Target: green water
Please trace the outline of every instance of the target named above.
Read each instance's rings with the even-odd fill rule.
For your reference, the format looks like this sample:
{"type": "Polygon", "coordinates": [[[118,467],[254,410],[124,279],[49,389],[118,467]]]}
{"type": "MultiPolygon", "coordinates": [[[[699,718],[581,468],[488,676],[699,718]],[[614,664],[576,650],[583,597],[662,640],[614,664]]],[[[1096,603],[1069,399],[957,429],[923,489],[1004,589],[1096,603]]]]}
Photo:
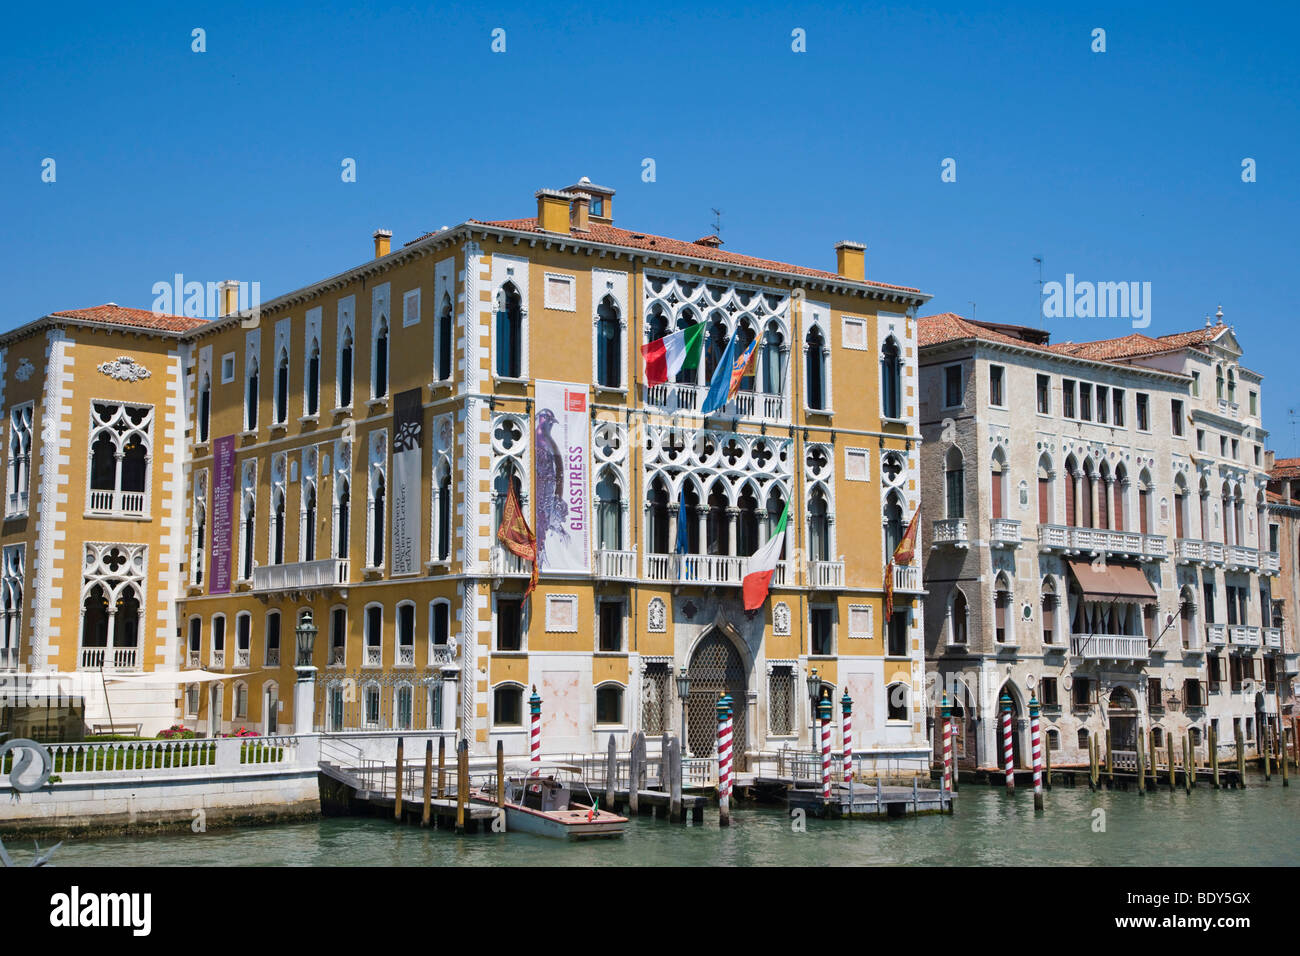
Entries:
{"type": "MultiPolygon", "coordinates": [[[[703,825],[674,826],[644,818],[633,820],[624,839],[572,845],[523,834],[457,835],[395,824],[383,819],[335,818],[303,823],[191,833],[65,841],[52,862],[67,866],[405,865],[410,866],[484,865],[848,865],[1211,865],[1234,866],[1293,865],[1300,863],[1300,784],[1284,789],[1277,776],[1267,785],[1260,776],[1244,791],[1217,791],[1200,786],[1190,794],[1160,790],[1141,797],[1134,792],[1057,788],[1047,794],[1047,812],[1035,816],[1031,792],[1020,790],[1012,798],[999,789],[966,784],[959,794],[957,814],[877,822],[807,820],[806,832],[793,832],[789,815],[777,808],[737,808],[730,829],[718,828],[716,810],[707,811],[703,825]],[[1104,832],[1096,832],[1096,809],[1104,811],[1104,832]]],[[[15,839],[11,850],[28,849],[15,839]]]]}

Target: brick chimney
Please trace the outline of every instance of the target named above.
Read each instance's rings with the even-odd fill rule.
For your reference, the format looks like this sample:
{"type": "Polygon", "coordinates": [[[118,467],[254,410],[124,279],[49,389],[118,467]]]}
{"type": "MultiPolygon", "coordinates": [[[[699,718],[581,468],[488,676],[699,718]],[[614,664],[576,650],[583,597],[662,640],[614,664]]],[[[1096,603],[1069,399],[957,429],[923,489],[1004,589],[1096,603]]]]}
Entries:
{"type": "Polygon", "coordinates": [[[860,282],[865,281],[865,244],[846,240],[836,243],[835,248],[837,256],[837,274],[842,277],[851,280],[860,282]]]}
{"type": "Polygon", "coordinates": [[[375,258],[380,258],[389,254],[391,245],[392,231],[385,229],[378,229],[373,233],[374,245],[374,252],[375,258]]]}
{"type": "Polygon", "coordinates": [[[570,234],[570,203],[574,197],[570,193],[558,190],[542,189],[536,192],[538,226],[545,231],[564,234],[570,234]]]}
{"type": "Polygon", "coordinates": [[[590,196],[577,193],[572,201],[570,219],[572,230],[576,232],[590,232],[589,212],[590,204],[590,196]]]}

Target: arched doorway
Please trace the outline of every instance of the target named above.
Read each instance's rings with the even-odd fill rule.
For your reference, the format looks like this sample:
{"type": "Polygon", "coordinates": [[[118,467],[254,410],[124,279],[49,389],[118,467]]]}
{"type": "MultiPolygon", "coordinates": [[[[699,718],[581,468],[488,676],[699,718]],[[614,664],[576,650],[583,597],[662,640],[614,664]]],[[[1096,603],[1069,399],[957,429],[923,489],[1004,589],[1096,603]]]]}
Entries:
{"type": "Polygon", "coordinates": [[[745,665],[740,653],[732,641],[717,629],[712,629],[700,640],[691,656],[689,667],[690,689],[688,700],[688,743],[691,754],[697,757],[712,755],[716,750],[717,723],[716,706],[720,692],[725,692],[732,700],[733,765],[738,769],[742,766],[743,755],[747,746],[747,686],[745,665]]]}
{"type": "Polygon", "coordinates": [[[1138,714],[1136,701],[1132,693],[1124,688],[1117,688],[1111,692],[1108,704],[1108,716],[1111,735],[1111,746],[1113,751],[1137,751],[1137,736],[1138,714]]]}

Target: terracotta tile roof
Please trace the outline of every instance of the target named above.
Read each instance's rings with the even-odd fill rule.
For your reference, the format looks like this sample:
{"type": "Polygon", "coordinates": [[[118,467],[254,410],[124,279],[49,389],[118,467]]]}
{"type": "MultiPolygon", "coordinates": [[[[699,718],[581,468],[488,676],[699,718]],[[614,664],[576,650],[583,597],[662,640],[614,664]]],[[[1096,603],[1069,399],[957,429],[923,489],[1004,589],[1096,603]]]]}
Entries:
{"type": "Polygon", "coordinates": [[[1104,360],[1117,360],[1171,351],[1182,348],[1204,344],[1214,340],[1228,327],[1221,322],[1213,326],[1156,337],[1135,333],[1117,338],[1078,343],[1068,342],[1050,346],[1055,351],[1080,357],[1104,360]]]}
{"type": "MultiPolygon", "coordinates": [[[[737,254],[707,245],[628,230],[593,221],[588,232],[571,234],[574,239],[589,239],[595,242],[652,252],[660,252],[667,256],[679,256],[814,278],[843,281],[843,277],[831,272],[737,254]]],[[[527,232],[546,233],[538,227],[536,217],[497,221],[470,220],[471,223],[527,232]]],[[[868,278],[870,284],[907,293],[921,294],[919,289],[882,282],[868,278]]]]}
{"type": "Polygon", "coordinates": [[[1288,480],[1300,478],[1300,458],[1275,459],[1273,468],[1269,473],[1269,479],[1274,480],[1288,480]]]}
{"type": "Polygon", "coordinates": [[[918,318],[918,346],[922,348],[956,340],[975,339],[1006,344],[1043,351],[1051,351],[1051,347],[1021,339],[949,312],[918,318]]]}
{"type": "Polygon", "coordinates": [[[174,315],[160,314],[147,310],[119,306],[111,303],[88,308],[65,310],[51,313],[51,317],[58,318],[62,317],[109,324],[155,329],[160,331],[177,332],[189,331],[205,324],[207,320],[174,315]]]}

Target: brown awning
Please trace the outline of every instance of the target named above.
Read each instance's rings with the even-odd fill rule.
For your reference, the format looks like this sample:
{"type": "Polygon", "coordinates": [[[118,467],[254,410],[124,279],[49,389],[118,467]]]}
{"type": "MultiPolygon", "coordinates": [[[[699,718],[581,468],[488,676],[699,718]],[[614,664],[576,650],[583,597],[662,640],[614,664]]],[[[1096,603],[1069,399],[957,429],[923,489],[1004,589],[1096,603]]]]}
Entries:
{"type": "Polygon", "coordinates": [[[1069,558],[1067,562],[1074,577],[1081,589],[1086,600],[1101,601],[1156,602],[1156,595],[1141,568],[1135,565],[1113,563],[1095,567],[1089,558],[1069,558]]]}

